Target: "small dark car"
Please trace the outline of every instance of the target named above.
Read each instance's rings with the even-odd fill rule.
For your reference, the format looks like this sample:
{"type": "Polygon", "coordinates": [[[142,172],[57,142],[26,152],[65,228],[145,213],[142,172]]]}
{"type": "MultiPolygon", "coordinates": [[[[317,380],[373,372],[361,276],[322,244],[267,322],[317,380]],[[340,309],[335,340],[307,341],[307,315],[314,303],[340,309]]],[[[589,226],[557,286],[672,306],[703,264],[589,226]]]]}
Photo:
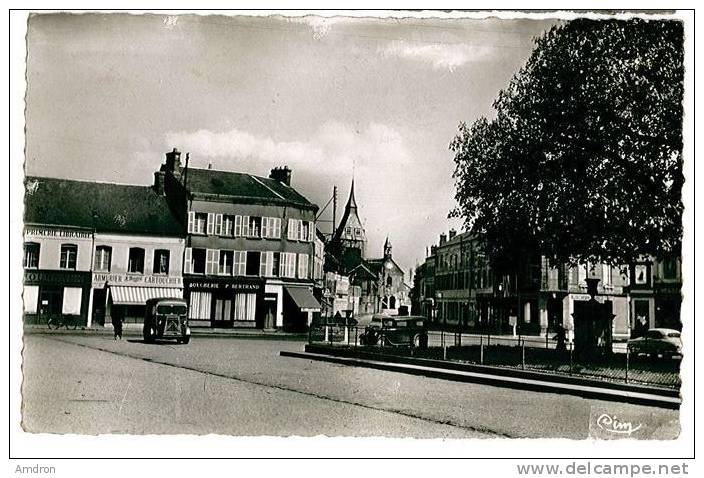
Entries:
{"type": "Polygon", "coordinates": [[[191,333],[188,323],[188,304],[184,299],[158,298],[147,300],[143,331],[143,338],[146,343],[152,343],[157,339],[174,339],[179,343],[187,344],[190,340],[191,333]]]}
{"type": "Polygon", "coordinates": [[[371,322],[360,336],[359,340],[361,345],[375,345],[379,344],[387,346],[410,346],[420,348],[427,348],[428,344],[428,335],[425,323],[425,317],[419,316],[374,316],[371,322]]]}
{"type": "Polygon", "coordinates": [[[676,330],[663,328],[654,328],[647,331],[644,336],[629,340],[627,345],[630,353],[637,355],[642,354],[654,357],[661,355],[665,358],[669,358],[682,355],[682,344],[680,332],[676,330]]]}

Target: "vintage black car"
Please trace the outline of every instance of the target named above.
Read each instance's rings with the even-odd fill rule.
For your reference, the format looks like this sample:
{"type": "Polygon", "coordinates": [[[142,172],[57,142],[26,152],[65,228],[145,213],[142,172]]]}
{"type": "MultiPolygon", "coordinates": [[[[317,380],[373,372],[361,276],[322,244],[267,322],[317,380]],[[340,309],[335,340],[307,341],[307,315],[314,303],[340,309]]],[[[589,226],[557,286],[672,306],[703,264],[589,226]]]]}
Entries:
{"type": "Polygon", "coordinates": [[[174,339],[179,343],[187,344],[190,340],[191,332],[188,323],[188,304],[184,299],[161,298],[156,298],[147,300],[143,331],[143,338],[146,343],[152,343],[158,339],[174,339]]]}
{"type": "Polygon", "coordinates": [[[424,317],[420,316],[391,316],[375,315],[360,336],[360,345],[408,346],[422,348],[427,348],[428,344],[428,335],[424,317]]]}

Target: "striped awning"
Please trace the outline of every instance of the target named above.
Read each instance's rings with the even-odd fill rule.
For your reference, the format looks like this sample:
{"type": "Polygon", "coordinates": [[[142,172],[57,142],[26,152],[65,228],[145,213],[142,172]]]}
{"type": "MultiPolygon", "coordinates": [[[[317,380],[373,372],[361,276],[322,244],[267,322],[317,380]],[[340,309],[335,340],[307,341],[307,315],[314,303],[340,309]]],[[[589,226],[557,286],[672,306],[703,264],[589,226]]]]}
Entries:
{"type": "Polygon", "coordinates": [[[321,308],[320,304],[314,296],[309,288],[305,287],[284,287],[285,290],[299,309],[303,312],[319,312],[321,308]]]}
{"type": "Polygon", "coordinates": [[[144,305],[148,299],[155,298],[182,298],[183,293],[181,288],[140,287],[116,286],[110,286],[110,291],[112,298],[113,304],[120,305],[144,305]]]}

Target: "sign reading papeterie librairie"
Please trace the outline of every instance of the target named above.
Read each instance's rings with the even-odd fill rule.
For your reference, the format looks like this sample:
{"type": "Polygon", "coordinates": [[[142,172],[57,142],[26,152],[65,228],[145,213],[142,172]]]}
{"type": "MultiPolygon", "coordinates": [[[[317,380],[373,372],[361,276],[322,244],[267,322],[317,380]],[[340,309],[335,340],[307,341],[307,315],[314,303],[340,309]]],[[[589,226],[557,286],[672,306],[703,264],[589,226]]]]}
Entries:
{"type": "Polygon", "coordinates": [[[147,275],[126,274],[104,273],[94,272],[92,281],[94,288],[102,288],[106,285],[142,286],[176,287],[183,288],[183,278],[179,276],[147,275]]]}

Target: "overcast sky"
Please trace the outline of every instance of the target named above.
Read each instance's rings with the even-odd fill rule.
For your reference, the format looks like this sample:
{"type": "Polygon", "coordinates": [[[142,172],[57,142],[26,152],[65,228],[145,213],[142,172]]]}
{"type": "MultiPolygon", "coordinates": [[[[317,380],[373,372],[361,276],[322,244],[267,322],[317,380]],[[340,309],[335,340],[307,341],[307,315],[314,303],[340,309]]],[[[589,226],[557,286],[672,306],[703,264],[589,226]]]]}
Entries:
{"type": "MultiPolygon", "coordinates": [[[[247,172],[266,177],[273,166],[288,165],[293,171],[293,186],[322,208],[338,185],[340,218],[354,173],[356,199],[367,231],[369,256],[380,256],[387,234],[394,247],[394,258],[407,270],[423,259],[426,247],[436,242],[439,234],[460,223],[446,219],[454,204],[453,161],[448,146],[460,121],[472,122],[481,115],[491,115],[493,99],[529,57],[533,39],[555,23],[547,20],[483,20],[371,19],[197,16],[63,14],[31,16],[28,29],[26,173],[35,175],[149,185],[166,152],[174,147],[191,154],[192,166],[247,172]]],[[[330,225],[322,222],[320,228],[328,233],[330,225]]]]}

